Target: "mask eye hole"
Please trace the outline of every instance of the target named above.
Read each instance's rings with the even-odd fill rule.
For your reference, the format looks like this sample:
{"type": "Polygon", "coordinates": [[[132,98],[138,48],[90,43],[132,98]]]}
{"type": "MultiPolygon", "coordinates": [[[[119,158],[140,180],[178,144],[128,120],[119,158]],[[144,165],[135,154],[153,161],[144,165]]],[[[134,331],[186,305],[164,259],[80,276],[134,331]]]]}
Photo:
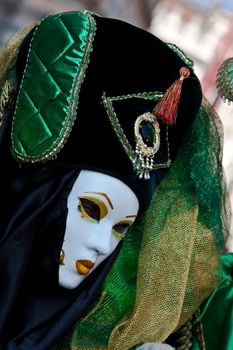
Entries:
{"type": "Polygon", "coordinates": [[[92,219],[99,222],[100,220],[101,214],[100,207],[96,203],[89,199],[84,197],[80,197],[79,199],[80,203],[80,208],[79,208],[83,217],[92,219]]]}
{"type": "Polygon", "coordinates": [[[128,229],[133,223],[134,222],[128,221],[124,221],[120,222],[113,226],[112,231],[114,235],[116,238],[120,239],[124,238],[128,229]]]}
{"type": "Polygon", "coordinates": [[[78,208],[81,213],[82,217],[93,220],[96,222],[98,222],[108,215],[108,210],[104,202],[97,198],[93,197],[85,196],[83,196],[79,198],[79,204],[78,208]]]}

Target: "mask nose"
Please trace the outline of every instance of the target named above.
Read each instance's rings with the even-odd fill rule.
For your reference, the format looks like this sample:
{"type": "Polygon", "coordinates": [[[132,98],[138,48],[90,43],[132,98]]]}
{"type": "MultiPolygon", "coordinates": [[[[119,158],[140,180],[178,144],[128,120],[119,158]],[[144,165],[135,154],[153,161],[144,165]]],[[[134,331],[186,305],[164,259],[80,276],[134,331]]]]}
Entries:
{"type": "Polygon", "coordinates": [[[112,234],[112,226],[108,225],[105,225],[101,227],[92,234],[89,240],[89,247],[94,250],[99,254],[97,255],[101,255],[105,256],[110,254],[115,248],[113,243],[112,234]]]}

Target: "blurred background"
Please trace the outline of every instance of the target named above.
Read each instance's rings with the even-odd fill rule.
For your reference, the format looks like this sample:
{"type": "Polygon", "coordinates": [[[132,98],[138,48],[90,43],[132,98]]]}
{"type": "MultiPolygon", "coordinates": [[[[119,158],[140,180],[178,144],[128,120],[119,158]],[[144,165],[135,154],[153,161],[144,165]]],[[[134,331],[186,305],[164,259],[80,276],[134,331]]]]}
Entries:
{"type": "MultiPolygon", "coordinates": [[[[233,0],[130,0],[9,0],[0,0],[0,47],[15,32],[20,28],[33,21],[40,19],[49,13],[53,13],[73,10],[88,9],[108,17],[118,18],[150,31],[164,41],[174,43],[184,51],[188,56],[194,60],[196,73],[201,81],[204,94],[216,109],[222,120],[225,132],[224,141],[224,156],[223,163],[225,168],[229,192],[233,203],[233,107],[223,103],[217,93],[215,85],[216,74],[219,67],[225,58],[233,56],[233,0]]],[[[227,245],[233,250],[233,238],[227,245]]]]}

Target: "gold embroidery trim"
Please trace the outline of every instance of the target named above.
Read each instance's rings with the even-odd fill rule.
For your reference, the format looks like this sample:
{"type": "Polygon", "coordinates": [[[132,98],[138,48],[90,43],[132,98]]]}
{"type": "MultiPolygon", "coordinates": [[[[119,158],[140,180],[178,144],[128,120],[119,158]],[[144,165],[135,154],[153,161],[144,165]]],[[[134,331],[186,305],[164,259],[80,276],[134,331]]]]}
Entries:
{"type": "Polygon", "coordinates": [[[4,109],[5,109],[11,105],[12,101],[12,93],[14,89],[13,88],[8,80],[7,79],[2,88],[2,89],[0,97],[0,128],[1,126],[3,121],[4,109]]]}
{"type": "MultiPolygon", "coordinates": [[[[125,95],[112,97],[107,97],[105,91],[102,96],[102,102],[106,110],[107,115],[116,134],[121,144],[132,163],[136,172],[138,173],[136,165],[137,161],[137,157],[124,132],[117,117],[116,113],[113,106],[113,101],[120,101],[128,99],[135,98],[157,101],[164,95],[160,92],[145,92],[125,95]]],[[[166,132],[167,154],[168,154],[166,163],[153,163],[153,170],[164,168],[169,168],[171,165],[170,153],[170,149],[168,135],[168,126],[166,132]]]]}

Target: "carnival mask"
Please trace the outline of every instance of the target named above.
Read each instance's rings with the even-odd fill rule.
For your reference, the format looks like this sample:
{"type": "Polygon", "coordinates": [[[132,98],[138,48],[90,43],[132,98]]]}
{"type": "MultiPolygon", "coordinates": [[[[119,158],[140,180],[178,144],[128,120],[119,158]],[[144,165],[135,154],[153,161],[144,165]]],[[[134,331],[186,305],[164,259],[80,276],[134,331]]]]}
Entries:
{"type": "Polygon", "coordinates": [[[113,252],[119,243],[124,237],[128,229],[135,221],[139,208],[139,203],[137,198],[133,191],[125,184],[121,181],[111,176],[98,172],[82,170],[76,180],[68,197],[67,205],[68,211],[64,240],[61,252],[59,274],[59,284],[64,287],[70,289],[77,287],[89,273],[95,269],[99,264],[113,252]]]}

